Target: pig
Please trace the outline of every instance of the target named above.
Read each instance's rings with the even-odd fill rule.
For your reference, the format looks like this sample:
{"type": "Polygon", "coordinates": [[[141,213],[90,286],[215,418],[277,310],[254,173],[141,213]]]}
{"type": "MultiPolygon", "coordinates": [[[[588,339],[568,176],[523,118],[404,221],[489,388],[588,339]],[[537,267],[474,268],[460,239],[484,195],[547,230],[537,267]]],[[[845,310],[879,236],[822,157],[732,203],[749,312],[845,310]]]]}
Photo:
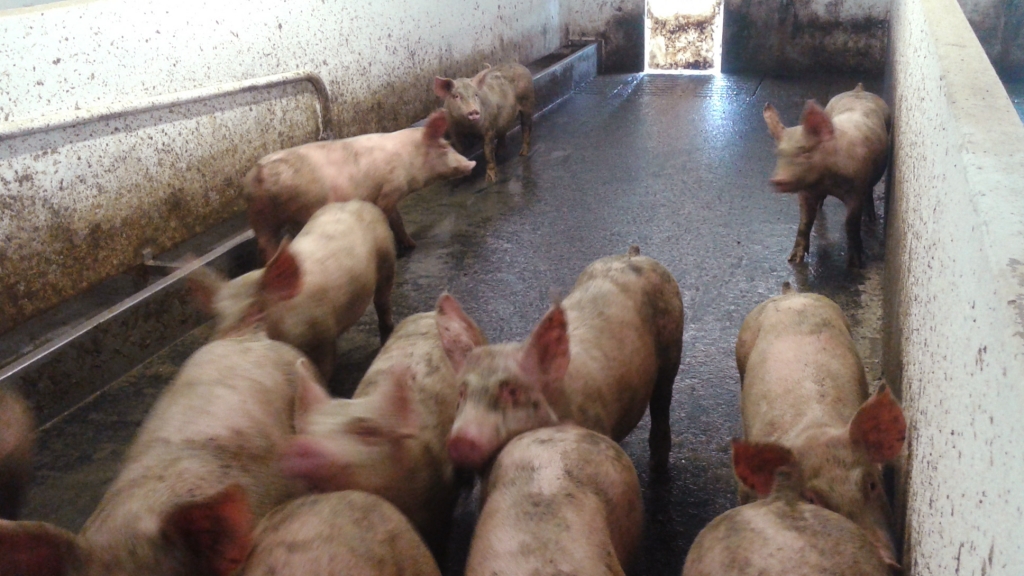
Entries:
{"type": "MultiPolygon", "coordinates": [[[[760,304],[743,321],[736,344],[736,359],[741,381],[741,406],[744,440],[767,452],[782,447],[792,451],[806,486],[803,498],[842,515],[862,527],[888,563],[896,565],[890,529],[890,509],[883,489],[881,465],[899,456],[906,436],[906,423],[901,408],[884,384],[869,398],[866,376],[844,315],[836,303],[818,294],[798,293],[784,285],[783,293],[760,304]]],[[[756,485],[736,470],[740,482],[739,499],[741,505],[768,495],[771,486],[756,485]]]]}
{"type": "Polygon", "coordinates": [[[201,309],[216,316],[215,338],[247,324],[262,323],[270,336],[297,347],[312,359],[325,379],[329,379],[334,367],[337,337],[358,321],[372,300],[377,314],[381,342],[385,342],[394,327],[390,295],[394,279],[396,255],[392,237],[383,213],[371,203],[355,200],[349,202],[328,204],[316,211],[294,241],[283,243],[265,268],[250,272],[230,281],[209,268],[199,268],[190,277],[192,292],[201,309]]]}
{"type": "Polygon", "coordinates": [[[854,90],[834,96],[823,111],[812,99],[804,107],[800,125],[788,128],[783,125],[775,108],[769,103],[764,106],[763,115],[770,133],[776,142],[777,164],[770,182],[782,193],[798,193],[800,205],[800,221],[795,242],[788,259],[792,263],[803,263],[810,244],[810,234],[818,211],[827,196],[831,195],[842,201],[846,207],[847,263],[852,269],[862,265],[861,219],[863,214],[873,221],[875,217],[872,189],[884,173],[888,160],[890,116],[889,108],[881,98],[864,90],[861,83],[854,90]]]}
{"type": "Polygon", "coordinates": [[[804,489],[798,469],[792,465],[795,459],[793,453],[784,448],[773,453],[774,458],[764,459],[756,457],[760,450],[741,442],[733,442],[733,460],[736,467],[755,483],[768,489],[771,493],[764,499],[735,508],[719,516],[701,531],[690,548],[681,576],[855,576],[890,576],[890,569],[862,528],[843,516],[804,501],[802,494],[804,489]]]}
{"type": "Polygon", "coordinates": [[[471,79],[466,78],[452,79],[435,76],[434,93],[444,101],[444,108],[450,120],[450,131],[456,146],[464,150],[465,136],[474,135],[483,137],[483,148],[486,165],[486,183],[496,182],[497,174],[495,155],[495,144],[504,145],[506,134],[513,128],[517,115],[520,122],[523,140],[519,155],[524,156],[529,155],[535,99],[533,79],[529,70],[520,64],[510,63],[486,68],[471,79]]]}
{"type": "Polygon", "coordinates": [[[32,576],[228,576],[241,566],[250,550],[253,521],[302,492],[301,485],[285,477],[276,466],[276,455],[294,429],[294,410],[299,373],[309,378],[314,369],[295,347],[267,338],[263,331],[248,329],[207,344],[192,354],[153,406],[129,448],[120,472],[78,535],[41,522],[0,522],[0,574],[32,576]]]}
{"type": "Polygon", "coordinates": [[[350,576],[363,575],[386,576],[440,576],[440,571],[427,548],[408,520],[394,506],[378,496],[355,490],[305,496],[276,509],[259,524],[254,535],[254,547],[240,576],[350,576]]]}
{"type": "Polygon", "coordinates": [[[308,394],[303,394],[297,425],[298,435],[287,445],[280,459],[285,473],[303,480],[318,491],[356,489],[378,494],[397,506],[415,525],[435,554],[443,554],[458,491],[457,476],[444,444],[454,420],[458,396],[455,374],[442,346],[440,330],[446,330],[448,340],[466,349],[487,343],[477,325],[465,317],[451,318],[455,299],[442,294],[434,312],[415,314],[402,321],[363,377],[351,399],[331,399],[311,381],[308,394]]]}
{"type": "Polygon", "coordinates": [[[25,495],[32,478],[32,461],[35,444],[36,429],[34,415],[25,401],[14,389],[0,386],[0,519],[16,520],[19,515],[25,495]]]}
{"type": "Polygon", "coordinates": [[[482,506],[472,539],[465,572],[466,576],[487,576],[498,574],[622,575],[633,557],[642,536],[643,504],[637,475],[631,460],[617,444],[604,435],[570,424],[533,430],[517,436],[502,449],[482,484],[482,506]]]}
{"type": "MultiPolygon", "coordinates": [[[[445,348],[458,373],[460,402],[448,443],[450,457],[459,466],[480,470],[506,442],[524,431],[565,422],[571,422],[621,441],[637,425],[649,404],[651,413],[650,468],[655,471],[667,470],[671,440],[669,413],[673,385],[681,357],[684,312],[679,287],[671,273],[655,260],[641,255],[634,245],[627,254],[602,258],[584,269],[569,296],[549,310],[526,341],[465,349],[446,341],[445,348]]],[[[462,317],[466,314],[453,302],[451,318],[462,317]]]]}
{"type": "Polygon", "coordinates": [[[439,181],[468,175],[476,164],[455,151],[444,138],[449,123],[443,111],[437,110],[429,116],[425,125],[389,133],[368,134],[340,140],[310,143],[272,153],[262,157],[243,179],[243,193],[249,205],[249,218],[261,249],[266,257],[275,252],[281,233],[289,227],[300,226],[327,203],[363,200],[377,205],[385,214],[401,251],[412,250],[417,245],[406,231],[397,205],[410,194],[439,181]]]}

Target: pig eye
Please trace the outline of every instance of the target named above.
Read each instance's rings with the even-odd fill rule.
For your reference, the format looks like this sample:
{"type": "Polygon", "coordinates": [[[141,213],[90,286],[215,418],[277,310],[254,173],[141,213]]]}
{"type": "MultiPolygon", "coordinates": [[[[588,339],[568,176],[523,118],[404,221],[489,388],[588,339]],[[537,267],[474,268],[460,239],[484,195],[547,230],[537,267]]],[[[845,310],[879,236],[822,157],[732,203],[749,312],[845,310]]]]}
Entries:
{"type": "Polygon", "coordinates": [[[365,424],[357,424],[352,431],[353,434],[364,440],[372,440],[379,439],[382,435],[381,431],[376,427],[372,425],[363,423],[365,424]]]}
{"type": "Polygon", "coordinates": [[[809,503],[813,505],[828,509],[828,506],[826,506],[822,498],[815,493],[811,491],[805,491],[802,495],[804,500],[809,503]]]}
{"type": "Polygon", "coordinates": [[[460,95],[458,94],[453,94],[453,98],[454,100],[458,100],[460,99],[460,95]]]}

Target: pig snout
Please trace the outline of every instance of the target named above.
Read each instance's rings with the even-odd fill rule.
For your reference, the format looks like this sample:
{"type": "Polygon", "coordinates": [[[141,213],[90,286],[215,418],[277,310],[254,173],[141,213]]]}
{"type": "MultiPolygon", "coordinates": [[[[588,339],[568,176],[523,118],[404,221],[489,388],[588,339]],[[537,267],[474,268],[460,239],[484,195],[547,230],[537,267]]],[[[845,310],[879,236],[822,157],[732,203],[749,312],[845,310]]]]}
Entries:
{"type": "Polygon", "coordinates": [[[456,466],[474,469],[479,469],[485,464],[489,456],[489,452],[481,440],[465,433],[454,433],[448,438],[447,446],[449,457],[456,466]]]}
{"type": "Polygon", "coordinates": [[[343,477],[343,471],[332,459],[323,445],[312,438],[298,436],[290,441],[281,452],[279,459],[279,465],[283,474],[289,477],[302,480],[315,490],[324,491],[336,489],[335,484],[344,484],[343,477]]]}
{"type": "Polygon", "coordinates": [[[476,165],[476,161],[464,161],[459,167],[460,173],[464,176],[470,174],[476,165]]]}
{"type": "Polygon", "coordinates": [[[468,111],[466,115],[467,119],[473,122],[479,122],[481,115],[478,109],[473,109],[468,111]]]}
{"type": "Polygon", "coordinates": [[[795,191],[795,184],[793,180],[783,177],[775,176],[770,179],[771,184],[777,188],[781,192],[791,192],[795,191]]]}

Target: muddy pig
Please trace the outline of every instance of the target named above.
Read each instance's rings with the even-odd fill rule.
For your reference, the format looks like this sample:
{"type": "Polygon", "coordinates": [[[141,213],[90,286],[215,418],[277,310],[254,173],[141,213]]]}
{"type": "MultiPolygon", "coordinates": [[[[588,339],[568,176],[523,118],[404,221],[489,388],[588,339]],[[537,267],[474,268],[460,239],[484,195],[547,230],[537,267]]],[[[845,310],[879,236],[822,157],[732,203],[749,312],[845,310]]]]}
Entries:
{"type": "Polygon", "coordinates": [[[205,345],[193,354],[157,400],[139,430],[114,481],[78,536],[41,522],[0,522],[0,574],[24,576],[187,576],[232,574],[244,561],[251,547],[252,519],[261,517],[283,502],[301,494],[301,485],[284,477],[278,469],[275,456],[292,433],[298,374],[314,371],[308,361],[292,346],[267,338],[257,327],[205,345]]]}
{"type": "MultiPolygon", "coordinates": [[[[669,271],[656,261],[640,255],[635,245],[628,255],[607,256],[589,265],[579,277],[571,293],[547,312],[526,342],[479,347],[463,354],[448,354],[459,373],[460,405],[448,443],[449,453],[458,466],[482,468],[506,442],[524,431],[570,421],[619,441],[632,431],[649,405],[651,410],[650,467],[658,472],[667,468],[671,442],[669,412],[673,384],[680,363],[684,315],[679,287],[669,271]]],[[[460,308],[451,317],[465,317],[460,308]]],[[[445,343],[446,350],[458,348],[445,343]]]]}
{"type": "Polygon", "coordinates": [[[803,262],[809,248],[810,235],[817,213],[826,197],[830,195],[842,201],[846,207],[847,262],[850,267],[860,267],[862,258],[861,223],[863,213],[872,221],[875,217],[872,189],[884,173],[888,159],[890,112],[884,101],[858,84],[854,90],[834,96],[823,111],[815,101],[808,101],[803,111],[800,125],[788,128],[784,127],[775,108],[770,103],[765,105],[763,115],[770,133],[776,141],[777,164],[770,182],[781,192],[798,194],[800,205],[800,221],[794,246],[788,261],[795,263],[803,262]]]}
{"type": "MultiPolygon", "coordinates": [[[[782,446],[794,452],[805,485],[805,499],[849,518],[863,528],[888,562],[895,564],[890,528],[890,509],[883,489],[881,465],[900,455],[906,434],[906,424],[900,407],[884,384],[869,398],[865,373],[853,342],[845,316],[836,304],[822,295],[794,293],[786,286],[783,294],[760,304],[745,319],[736,342],[736,357],[741,380],[741,405],[744,439],[767,451],[782,446]]],[[[758,486],[739,474],[741,504],[766,496],[771,486],[758,486]]]]}
{"type": "Polygon", "coordinates": [[[307,575],[330,576],[440,576],[440,571],[425,545],[410,523],[394,506],[378,496],[358,491],[346,491],[306,496],[276,509],[261,522],[254,535],[254,548],[240,576],[303,576],[307,575]]]}
{"type": "Polygon", "coordinates": [[[282,456],[282,465],[286,473],[303,479],[314,488],[322,491],[358,489],[384,496],[409,517],[432,549],[439,554],[444,550],[457,493],[454,468],[446,450],[445,441],[454,419],[458,396],[455,374],[440,340],[439,323],[449,339],[465,350],[484,344],[486,340],[473,321],[461,316],[449,319],[454,300],[445,295],[440,298],[435,312],[416,314],[403,320],[363,377],[351,399],[331,399],[313,382],[309,394],[303,395],[297,423],[298,436],[290,443],[282,456]]]}
{"type": "Polygon", "coordinates": [[[519,435],[502,449],[483,483],[482,507],[472,540],[465,573],[469,576],[500,574],[558,574],[588,576],[623,574],[639,544],[643,526],[643,505],[637,474],[630,459],[617,444],[605,436],[573,424],[539,429],[519,435]]]}
{"type": "Polygon", "coordinates": [[[316,212],[292,243],[284,242],[265,268],[250,272],[230,281],[208,268],[199,268],[190,278],[193,293],[202,308],[217,317],[215,338],[261,318],[270,337],[295,345],[313,360],[325,379],[329,379],[334,367],[337,337],[358,321],[372,300],[377,314],[381,341],[385,342],[393,328],[390,296],[395,270],[395,248],[383,213],[372,204],[361,201],[327,204],[316,212]]]}
{"type": "Polygon", "coordinates": [[[281,233],[290,226],[301,226],[324,204],[359,199],[375,204],[384,212],[400,249],[411,250],[416,245],[406,231],[397,206],[408,195],[440,180],[468,175],[476,164],[455,151],[443,137],[449,124],[443,111],[437,110],[429,117],[425,126],[384,133],[368,134],[340,140],[311,143],[275,152],[261,158],[243,180],[244,193],[248,201],[250,222],[265,256],[275,253],[281,233]]]}
{"type": "Polygon", "coordinates": [[[455,79],[436,77],[434,81],[434,93],[444,101],[444,108],[451,122],[450,131],[456,146],[465,152],[465,137],[471,135],[482,136],[484,156],[486,163],[486,182],[495,182],[497,175],[495,156],[496,142],[503,147],[506,135],[513,127],[518,116],[523,138],[520,156],[529,155],[535,97],[532,75],[527,68],[519,64],[511,63],[486,68],[471,79],[463,78],[455,79]]]}
{"type": "Polygon", "coordinates": [[[32,476],[32,460],[35,442],[36,427],[33,413],[22,397],[13,389],[0,386],[0,519],[17,520],[32,476]]]}
{"type": "Polygon", "coordinates": [[[772,458],[758,458],[762,451],[742,442],[733,442],[733,461],[736,468],[757,485],[767,487],[771,494],[765,499],[735,508],[719,516],[700,532],[690,549],[682,572],[683,576],[883,576],[889,576],[890,570],[863,529],[841,515],[804,501],[802,494],[804,488],[797,468],[792,466],[793,454],[785,448],[775,451],[772,458]]]}

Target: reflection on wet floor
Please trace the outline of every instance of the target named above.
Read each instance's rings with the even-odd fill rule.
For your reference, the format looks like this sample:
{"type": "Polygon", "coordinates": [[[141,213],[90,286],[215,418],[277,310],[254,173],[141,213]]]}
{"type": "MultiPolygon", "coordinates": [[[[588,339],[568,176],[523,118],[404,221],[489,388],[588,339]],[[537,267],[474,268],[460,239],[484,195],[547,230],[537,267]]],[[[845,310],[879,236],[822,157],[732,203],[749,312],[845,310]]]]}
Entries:
{"type": "MultiPolygon", "coordinates": [[[[689,545],[706,522],[735,504],[735,487],[729,463],[729,439],[740,434],[734,340],[745,314],[789,280],[803,290],[821,292],[836,300],[848,314],[871,382],[878,378],[883,223],[864,225],[866,269],[846,271],[842,203],[829,198],[815,228],[807,265],[792,267],[786,262],[799,221],[796,197],[773,193],[767,181],[774,163],[773,147],[760,111],[771,100],[789,126],[795,123],[806,98],[821,102],[863,80],[867,89],[879,92],[878,79],[836,77],[784,82],[751,76],[601,76],[536,121],[532,155],[520,159],[515,136],[499,155],[499,182],[485,187],[481,168],[470,178],[417,193],[402,204],[403,217],[419,248],[400,261],[393,299],[396,319],[431,308],[443,289],[455,294],[493,342],[522,339],[544,313],[554,294],[565,294],[588,262],[638,243],[643,253],[664,262],[680,283],[686,308],[683,363],[674,390],[672,421],[674,440],[670,475],[660,478],[647,474],[647,418],[623,443],[641,477],[646,507],[645,542],[632,574],[678,576],[689,545]]],[[[44,430],[27,516],[77,530],[95,506],[150,405],[181,363],[210,336],[208,325],[187,336],[76,411],[44,430]]],[[[378,349],[376,319],[372,311],[339,340],[340,362],[330,386],[335,395],[349,395],[378,349]]],[[[465,497],[446,574],[460,574],[475,514],[471,500],[465,497]]],[[[876,211],[882,207],[880,184],[876,189],[876,211]]]]}

